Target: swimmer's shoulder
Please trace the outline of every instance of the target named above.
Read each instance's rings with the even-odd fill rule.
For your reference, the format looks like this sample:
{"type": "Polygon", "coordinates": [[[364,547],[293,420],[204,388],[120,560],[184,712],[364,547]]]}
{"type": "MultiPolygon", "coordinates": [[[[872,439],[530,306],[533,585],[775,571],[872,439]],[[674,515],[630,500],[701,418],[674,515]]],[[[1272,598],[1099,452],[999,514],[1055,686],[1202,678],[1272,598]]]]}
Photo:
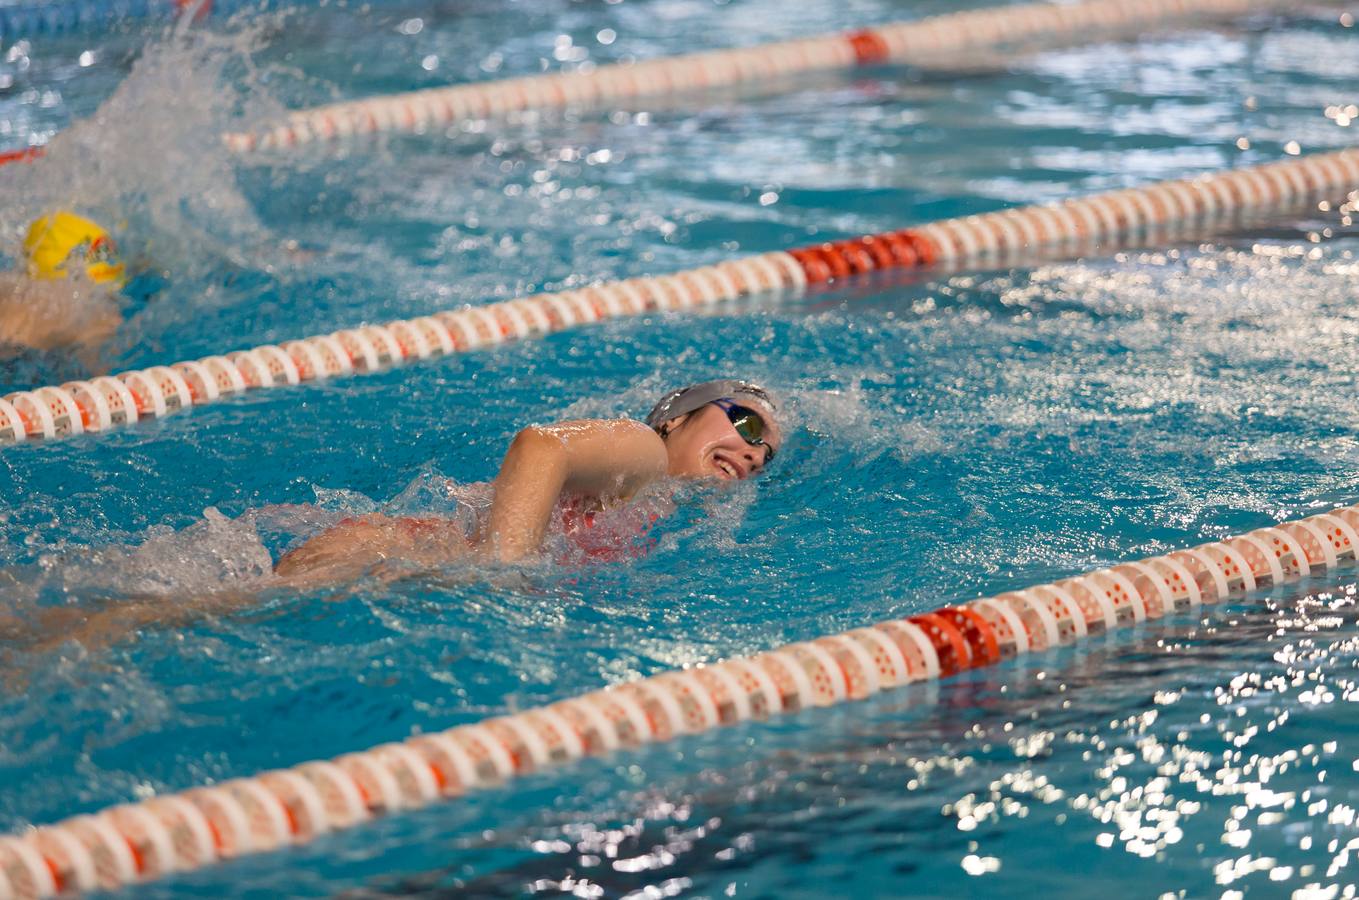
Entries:
{"type": "Polygon", "coordinates": [[[615,441],[661,450],[665,447],[662,438],[652,429],[644,423],[630,418],[620,417],[616,418],[590,418],[566,420],[546,425],[532,425],[520,433],[566,441],[615,441]]]}

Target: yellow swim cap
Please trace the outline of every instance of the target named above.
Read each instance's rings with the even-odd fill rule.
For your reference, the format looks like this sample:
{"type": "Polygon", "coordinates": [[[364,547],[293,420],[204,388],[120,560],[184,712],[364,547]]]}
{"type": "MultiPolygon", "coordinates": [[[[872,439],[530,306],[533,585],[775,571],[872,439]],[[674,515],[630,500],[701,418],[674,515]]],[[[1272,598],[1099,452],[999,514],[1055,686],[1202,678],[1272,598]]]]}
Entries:
{"type": "Polygon", "coordinates": [[[125,266],[118,260],[113,240],[104,229],[89,219],[67,211],[58,211],[37,219],[30,225],[24,244],[29,276],[38,279],[60,279],[84,272],[85,276],[97,283],[121,284],[125,279],[125,266]]]}

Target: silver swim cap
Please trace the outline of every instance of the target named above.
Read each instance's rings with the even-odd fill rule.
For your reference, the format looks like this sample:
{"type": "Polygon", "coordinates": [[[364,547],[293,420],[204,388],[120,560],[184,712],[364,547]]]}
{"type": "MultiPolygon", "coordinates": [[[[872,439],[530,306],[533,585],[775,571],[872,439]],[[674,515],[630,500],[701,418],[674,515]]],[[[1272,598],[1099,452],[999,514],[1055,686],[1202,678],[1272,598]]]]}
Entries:
{"type": "Polygon", "coordinates": [[[645,423],[653,429],[658,429],[667,421],[697,410],[714,401],[728,399],[753,409],[761,414],[771,426],[775,424],[776,405],[766,390],[750,382],[736,379],[720,379],[677,389],[664,396],[646,417],[645,423]]]}

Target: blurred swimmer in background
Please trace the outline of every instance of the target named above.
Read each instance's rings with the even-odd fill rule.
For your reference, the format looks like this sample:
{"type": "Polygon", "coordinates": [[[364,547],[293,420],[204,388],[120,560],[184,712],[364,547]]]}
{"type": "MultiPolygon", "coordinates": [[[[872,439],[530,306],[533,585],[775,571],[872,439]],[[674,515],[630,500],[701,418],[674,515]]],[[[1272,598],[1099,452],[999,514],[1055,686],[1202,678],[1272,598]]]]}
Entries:
{"type": "Polygon", "coordinates": [[[23,244],[21,267],[0,273],[0,359],[26,349],[42,351],[70,351],[91,372],[100,367],[100,349],[116,332],[123,320],[120,291],[128,279],[110,234],[94,221],[64,209],[38,218],[29,225],[23,244]]]}

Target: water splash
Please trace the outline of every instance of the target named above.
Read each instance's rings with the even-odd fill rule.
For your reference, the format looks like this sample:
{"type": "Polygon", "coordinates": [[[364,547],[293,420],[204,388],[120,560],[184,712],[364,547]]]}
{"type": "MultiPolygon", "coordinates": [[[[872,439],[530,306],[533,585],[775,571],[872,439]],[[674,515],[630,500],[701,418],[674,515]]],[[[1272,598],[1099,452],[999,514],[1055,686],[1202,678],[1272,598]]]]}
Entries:
{"type": "Polygon", "coordinates": [[[134,268],[169,273],[176,279],[195,279],[224,266],[259,268],[271,260],[270,237],[238,183],[237,163],[219,139],[222,132],[245,116],[262,115],[275,107],[251,61],[266,25],[263,21],[219,33],[178,26],[143,48],[127,75],[90,117],[72,122],[53,137],[42,160],[0,168],[0,189],[11,199],[0,213],[0,236],[5,254],[17,258],[26,223],[50,210],[66,207],[90,216],[109,228],[134,268]]]}

